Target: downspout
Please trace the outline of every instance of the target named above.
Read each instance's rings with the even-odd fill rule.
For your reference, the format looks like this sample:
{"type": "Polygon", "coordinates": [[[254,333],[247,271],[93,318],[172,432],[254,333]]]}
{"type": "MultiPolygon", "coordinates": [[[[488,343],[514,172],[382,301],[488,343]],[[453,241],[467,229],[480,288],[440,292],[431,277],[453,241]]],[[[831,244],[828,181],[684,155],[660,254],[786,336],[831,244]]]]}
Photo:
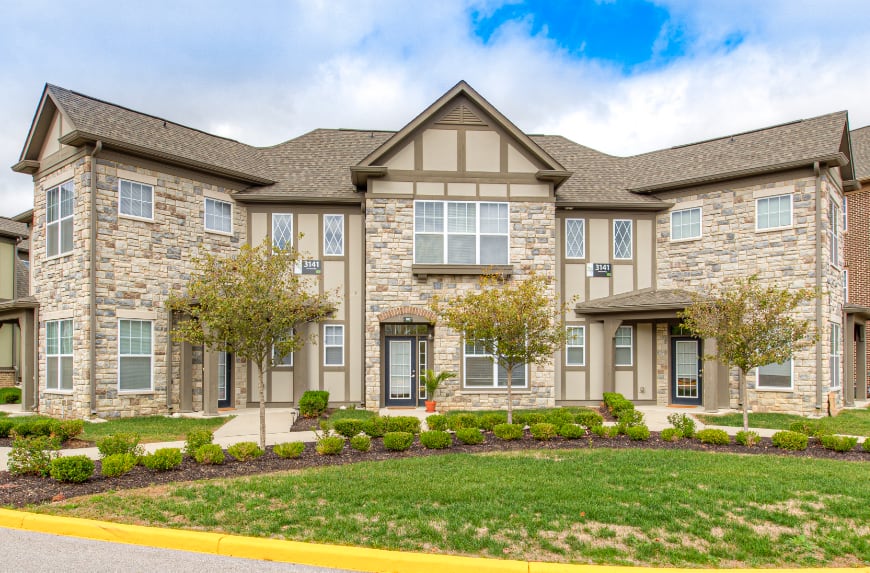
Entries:
{"type": "Polygon", "coordinates": [[[815,178],[816,195],[815,208],[816,230],[816,251],[815,255],[816,263],[816,327],[818,338],[816,345],[816,398],[815,409],[821,412],[823,400],[822,392],[823,386],[823,335],[824,329],[822,291],[823,285],[822,274],[824,268],[822,258],[823,253],[822,238],[822,206],[821,173],[819,162],[814,162],[813,166],[815,178]]]}
{"type": "Polygon", "coordinates": [[[90,219],[91,227],[89,235],[90,279],[89,298],[90,318],[89,323],[90,398],[90,408],[92,416],[97,413],[96,400],[96,385],[97,381],[96,372],[96,334],[97,324],[96,293],[97,257],[96,253],[98,228],[97,221],[97,193],[98,189],[97,182],[96,155],[102,150],[103,145],[101,140],[97,140],[91,155],[90,168],[90,182],[91,186],[90,201],[90,219]]]}

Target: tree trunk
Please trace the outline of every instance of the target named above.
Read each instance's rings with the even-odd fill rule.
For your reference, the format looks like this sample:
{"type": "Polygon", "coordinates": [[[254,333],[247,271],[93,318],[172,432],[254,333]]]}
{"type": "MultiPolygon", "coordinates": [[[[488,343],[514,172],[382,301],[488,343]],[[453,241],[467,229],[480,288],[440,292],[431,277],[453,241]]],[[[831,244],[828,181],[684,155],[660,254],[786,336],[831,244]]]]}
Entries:
{"type": "Polygon", "coordinates": [[[262,365],[258,364],[258,379],[259,401],[260,438],[260,445],[261,449],[265,450],[266,444],[266,423],[265,400],[265,393],[264,374],[262,365]]]}
{"type": "Polygon", "coordinates": [[[743,430],[748,432],[748,395],[746,379],[746,375],[743,369],[739,369],[739,389],[741,398],[743,413],[743,430]]]}
{"type": "Polygon", "coordinates": [[[512,373],[513,367],[509,367],[511,368],[506,368],[507,388],[507,395],[508,399],[507,404],[507,424],[513,424],[512,417],[512,373]]]}

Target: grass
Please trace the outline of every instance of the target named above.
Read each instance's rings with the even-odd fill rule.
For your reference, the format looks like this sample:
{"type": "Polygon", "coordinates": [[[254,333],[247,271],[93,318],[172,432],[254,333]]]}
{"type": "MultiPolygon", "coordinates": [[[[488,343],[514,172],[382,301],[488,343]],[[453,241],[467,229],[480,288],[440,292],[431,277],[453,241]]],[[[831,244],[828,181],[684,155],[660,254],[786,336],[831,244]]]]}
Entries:
{"type": "Polygon", "coordinates": [[[32,509],[41,512],[157,526],[228,532],[236,534],[404,550],[519,559],[607,564],[708,567],[856,566],[870,561],[870,480],[867,463],[755,455],[747,456],[689,451],[593,449],[587,450],[520,452],[484,455],[456,454],[354,464],[264,476],[166,486],[100,495],[32,509]]]}
{"type": "Polygon", "coordinates": [[[90,423],[86,422],[84,432],[79,438],[86,441],[95,441],[106,436],[119,433],[136,433],[140,435],[142,443],[173,441],[184,440],[187,433],[193,430],[204,429],[213,431],[228,422],[232,417],[190,418],[174,418],[159,415],[153,416],[115,419],[99,423],[90,423]]]}
{"type": "Polygon", "coordinates": [[[333,423],[341,419],[355,419],[366,420],[376,416],[377,414],[368,410],[349,408],[344,410],[338,409],[331,412],[328,418],[329,421],[333,423]]]}
{"type": "MultiPolygon", "coordinates": [[[[870,436],[870,408],[862,409],[844,410],[834,417],[826,417],[818,420],[824,428],[833,433],[863,436],[870,436]]],[[[791,424],[796,421],[806,420],[807,418],[796,415],[772,413],[749,413],[749,425],[753,428],[788,429],[791,424]]],[[[705,424],[734,427],[742,427],[743,423],[742,413],[733,413],[724,415],[695,415],[699,420],[705,424]]]]}

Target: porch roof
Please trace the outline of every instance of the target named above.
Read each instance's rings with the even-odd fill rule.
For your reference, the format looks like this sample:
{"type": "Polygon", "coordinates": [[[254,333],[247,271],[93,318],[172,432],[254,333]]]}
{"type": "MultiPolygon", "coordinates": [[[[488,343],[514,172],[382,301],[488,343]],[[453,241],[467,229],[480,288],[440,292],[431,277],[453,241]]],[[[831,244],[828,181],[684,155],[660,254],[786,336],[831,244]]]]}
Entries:
{"type": "Polygon", "coordinates": [[[659,311],[679,311],[693,303],[693,293],[679,289],[646,289],[642,290],[581,302],[575,308],[576,315],[596,315],[659,311]]]}

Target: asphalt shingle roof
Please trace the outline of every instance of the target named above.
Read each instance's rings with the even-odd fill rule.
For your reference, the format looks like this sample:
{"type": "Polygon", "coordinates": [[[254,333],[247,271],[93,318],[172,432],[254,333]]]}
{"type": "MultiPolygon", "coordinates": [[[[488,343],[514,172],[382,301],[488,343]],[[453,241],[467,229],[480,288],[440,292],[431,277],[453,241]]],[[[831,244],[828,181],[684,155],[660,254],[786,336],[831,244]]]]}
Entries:
{"type": "Polygon", "coordinates": [[[29,237],[29,231],[28,226],[24,223],[18,222],[6,217],[0,216],[0,235],[9,237],[18,238],[18,237],[25,238],[29,237]]]}
{"type": "Polygon", "coordinates": [[[576,307],[576,312],[590,314],[616,312],[684,308],[693,302],[693,295],[688,291],[677,289],[666,289],[660,290],[648,289],[629,293],[625,293],[579,303],[576,307]]]}
{"type": "Polygon", "coordinates": [[[862,181],[870,179],[870,126],[869,126],[850,131],[855,172],[855,176],[857,180],[862,181]]]}

